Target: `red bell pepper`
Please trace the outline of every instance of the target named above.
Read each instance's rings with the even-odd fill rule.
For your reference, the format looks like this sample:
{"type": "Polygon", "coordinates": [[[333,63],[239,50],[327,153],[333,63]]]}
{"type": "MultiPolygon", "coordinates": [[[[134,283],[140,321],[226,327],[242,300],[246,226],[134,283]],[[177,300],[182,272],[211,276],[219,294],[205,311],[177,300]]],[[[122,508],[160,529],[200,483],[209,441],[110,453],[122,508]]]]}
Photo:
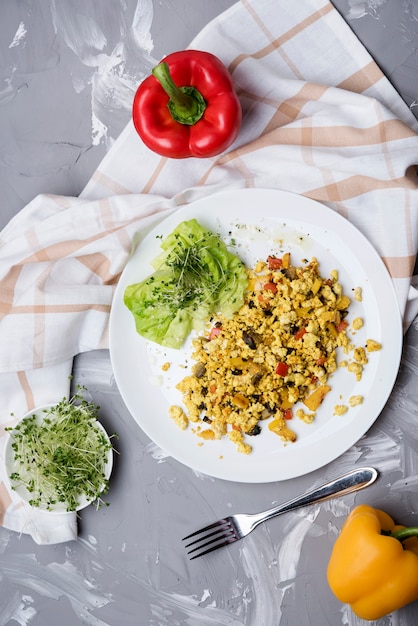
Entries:
{"type": "Polygon", "coordinates": [[[230,74],[227,69],[217,57],[208,52],[193,50],[185,50],[170,54],[152,70],[152,74],[143,81],[137,90],[133,103],[133,122],[136,130],[146,145],[155,152],[163,156],[173,158],[200,157],[211,157],[223,152],[236,139],[242,120],[241,106],[230,74]]]}

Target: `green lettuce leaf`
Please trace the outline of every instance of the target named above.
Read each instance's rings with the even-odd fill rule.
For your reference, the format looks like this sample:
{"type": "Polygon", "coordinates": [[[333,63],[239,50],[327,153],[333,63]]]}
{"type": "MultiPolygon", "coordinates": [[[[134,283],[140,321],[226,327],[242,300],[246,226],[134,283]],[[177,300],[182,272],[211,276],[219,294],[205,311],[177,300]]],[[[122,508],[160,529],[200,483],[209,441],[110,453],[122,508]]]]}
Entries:
{"type": "Polygon", "coordinates": [[[202,227],[196,220],[192,219],[181,223],[174,231],[163,240],[161,245],[162,253],[151,263],[156,271],[150,277],[139,283],[127,286],[124,295],[124,302],[134,316],[136,331],[145,338],[170,348],[180,348],[192,330],[201,330],[209,316],[214,313],[221,313],[229,318],[242,306],[248,282],[246,270],[239,258],[228,250],[225,244],[219,237],[202,227]]]}

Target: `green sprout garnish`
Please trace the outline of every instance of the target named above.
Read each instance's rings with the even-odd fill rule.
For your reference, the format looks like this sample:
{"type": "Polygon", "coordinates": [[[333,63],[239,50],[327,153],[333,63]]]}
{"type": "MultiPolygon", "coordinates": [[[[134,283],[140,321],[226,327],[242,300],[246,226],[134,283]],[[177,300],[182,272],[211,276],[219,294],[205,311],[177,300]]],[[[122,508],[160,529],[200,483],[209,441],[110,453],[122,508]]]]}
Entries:
{"type": "Polygon", "coordinates": [[[70,400],[64,398],[56,405],[46,410],[41,424],[35,414],[25,418],[14,427],[7,428],[13,440],[11,446],[14,453],[15,470],[10,476],[13,490],[22,484],[31,495],[29,505],[51,510],[58,504],[63,504],[67,511],[76,511],[81,495],[91,502],[96,501],[97,507],[108,504],[101,499],[101,494],[107,494],[109,487],[109,481],[106,475],[109,452],[113,447],[101,429],[97,427],[98,406],[88,402],[80,393],[76,393],[70,400]]]}

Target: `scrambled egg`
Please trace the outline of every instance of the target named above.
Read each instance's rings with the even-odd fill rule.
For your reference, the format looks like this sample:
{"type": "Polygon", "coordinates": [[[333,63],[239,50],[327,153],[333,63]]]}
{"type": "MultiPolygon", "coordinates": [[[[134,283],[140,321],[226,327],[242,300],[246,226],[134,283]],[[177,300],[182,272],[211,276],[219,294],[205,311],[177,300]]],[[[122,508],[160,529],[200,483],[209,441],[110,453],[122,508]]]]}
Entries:
{"type": "Polygon", "coordinates": [[[343,415],[348,411],[348,407],[345,405],[336,405],[334,408],[334,415],[343,415]]]}
{"type": "Polygon", "coordinates": [[[361,287],[356,287],[354,291],[354,299],[357,301],[361,302],[362,300],[362,291],[361,287]]]}
{"type": "Polygon", "coordinates": [[[363,403],[363,396],[359,395],[354,395],[356,396],[351,396],[348,401],[350,406],[353,407],[359,405],[363,403]]]}
{"type": "Polygon", "coordinates": [[[372,352],[376,351],[381,350],[382,347],[380,343],[372,339],[367,339],[366,344],[367,353],[368,352],[372,352]]]}
{"type": "Polygon", "coordinates": [[[358,317],[353,320],[352,325],[353,330],[356,331],[363,327],[364,323],[362,318],[358,317]]]}
{"type": "MultiPolygon", "coordinates": [[[[347,354],[354,352],[353,360],[345,364],[359,380],[367,358],[365,349],[353,347],[346,332],[348,325],[346,321],[350,300],[343,292],[336,269],[332,271],[329,278],[322,278],[316,257],[299,267],[293,266],[288,252],[281,258],[270,256],[266,262],[258,262],[253,270],[248,270],[249,285],[244,304],[232,318],[220,316],[212,318],[207,332],[193,341],[194,350],[192,357],[195,362],[191,375],[185,377],[176,387],[182,392],[186,413],[177,407],[170,407],[170,416],[184,429],[187,419],[194,423],[196,434],[204,440],[228,437],[242,453],[249,454],[252,448],[247,439],[260,433],[262,422],[268,420],[269,428],[285,442],[294,442],[297,436],[290,427],[293,406],[301,401],[310,412],[298,409],[295,416],[307,423],[311,423],[319,406],[330,389],[328,378],[337,368],[337,347],[347,354]]],[[[376,347],[370,340],[367,346],[368,352],[376,347]]],[[[335,412],[344,413],[341,406],[335,412]]]]}

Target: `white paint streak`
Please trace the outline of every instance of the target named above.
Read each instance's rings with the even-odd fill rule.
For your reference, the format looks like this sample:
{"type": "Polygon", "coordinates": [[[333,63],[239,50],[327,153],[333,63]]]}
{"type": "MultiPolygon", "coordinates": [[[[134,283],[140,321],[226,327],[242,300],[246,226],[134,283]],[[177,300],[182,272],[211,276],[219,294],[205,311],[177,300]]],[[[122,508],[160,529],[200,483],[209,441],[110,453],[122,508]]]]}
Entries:
{"type": "Polygon", "coordinates": [[[9,50],[10,49],[17,46],[22,42],[20,41],[26,37],[27,31],[23,22],[20,22],[20,23],[12,41],[9,46],[9,50]]]}
{"type": "Polygon", "coordinates": [[[68,5],[68,9],[60,4],[54,3],[54,15],[55,29],[75,55],[85,62],[89,57],[90,51],[102,51],[105,47],[107,43],[106,36],[93,18],[75,11],[73,5],[68,5]]]}
{"type": "MultiPolygon", "coordinates": [[[[183,613],[181,623],[185,626],[244,626],[248,623],[232,617],[230,612],[213,606],[206,606],[203,611],[200,606],[200,600],[196,597],[180,595],[175,593],[169,594],[159,593],[159,604],[152,602],[150,606],[153,617],[158,621],[154,622],[160,626],[173,626],[174,621],[173,617],[178,609],[183,613]]],[[[253,622],[259,626],[263,626],[263,622],[253,622]]]]}
{"type": "Polygon", "coordinates": [[[347,19],[358,19],[367,15],[371,15],[378,18],[378,12],[381,7],[386,4],[387,0],[349,0],[349,11],[347,15],[347,19]]]}
{"type": "MultiPolygon", "coordinates": [[[[399,440],[396,436],[396,429],[392,429],[390,437],[386,432],[376,427],[349,449],[342,458],[343,463],[340,467],[341,472],[350,470],[360,463],[365,465],[365,458],[367,464],[375,467],[382,473],[393,471],[401,468],[403,459],[402,457],[403,453],[402,448],[399,444],[399,440]]],[[[398,431],[399,437],[403,435],[398,431]]]]}
{"type": "MultiPolygon", "coordinates": [[[[57,600],[64,595],[70,603],[75,615],[83,620],[83,624],[94,626],[105,626],[105,622],[92,615],[90,611],[104,606],[113,600],[110,593],[99,593],[94,587],[90,581],[86,580],[81,572],[69,561],[62,563],[51,563],[47,565],[42,565],[36,560],[34,555],[14,555],[11,560],[2,560],[2,572],[7,581],[18,585],[35,595],[44,598],[57,600]]],[[[17,614],[22,615],[23,608],[27,605],[22,596],[19,606],[12,617],[16,619],[17,614]]],[[[26,624],[20,621],[17,623],[26,624]]]]}
{"type": "Polygon", "coordinates": [[[142,49],[150,53],[153,48],[153,43],[150,32],[153,18],[153,4],[144,0],[139,0],[137,4],[131,29],[132,37],[136,44],[138,49],[142,49]]]}
{"type": "Polygon", "coordinates": [[[215,483],[215,479],[212,477],[202,473],[196,470],[192,469],[193,472],[195,476],[196,477],[201,480],[208,481],[212,483],[215,483]]]}
{"type": "Polygon", "coordinates": [[[350,512],[352,508],[352,503],[349,499],[343,498],[335,498],[330,500],[323,504],[324,508],[325,506],[328,511],[330,511],[335,518],[346,517],[350,512]]]}
{"type": "Polygon", "coordinates": [[[308,533],[312,533],[314,526],[313,524],[319,512],[319,507],[315,507],[306,514],[306,511],[295,513],[288,518],[283,540],[281,543],[278,554],[278,563],[282,582],[291,582],[295,580],[303,544],[308,533]]]}
{"type": "Polygon", "coordinates": [[[266,531],[260,528],[256,535],[247,537],[241,546],[241,562],[246,575],[253,585],[251,596],[255,600],[246,606],[248,613],[244,623],[260,626],[270,626],[274,624],[280,625],[282,613],[282,603],[285,590],[282,585],[283,577],[279,567],[273,564],[277,563],[274,547],[266,531]]]}
{"type": "Polygon", "coordinates": [[[201,603],[205,602],[207,599],[211,597],[211,593],[210,592],[208,589],[204,589],[202,593],[202,596],[200,602],[201,603]]]}
{"type": "Polygon", "coordinates": [[[138,0],[135,9],[130,28],[126,28],[126,16],[124,11],[113,11],[108,33],[103,31],[99,25],[100,13],[107,10],[99,2],[96,6],[97,16],[88,15],[73,10],[72,4],[57,2],[52,3],[52,19],[56,33],[80,61],[80,68],[75,63],[71,78],[75,93],[81,93],[88,87],[91,91],[91,121],[93,145],[105,144],[106,148],[110,149],[116,137],[109,137],[109,127],[117,128],[118,114],[121,120],[120,126],[124,126],[129,118],[134,94],[139,83],[150,71],[154,63],[149,57],[153,44],[150,32],[153,16],[153,0],[138,0]],[[128,66],[128,59],[135,58],[135,65],[128,66]],[[115,42],[114,33],[118,31],[120,39],[115,42]],[[114,24],[114,20],[119,20],[119,28],[114,24]],[[86,75],[86,68],[90,71],[86,75]]]}
{"type": "Polygon", "coordinates": [[[13,68],[12,72],[12,76],[9,78],[5,78],[3,82],[5,83],[5,87],[0,90],[0,103],[5,104],[9,102],[14,98],[16,94],[16,90],[13,84],[13,75],[16,69],[17,68],[13,68]]]}
{"type": "Polygon", "coordinates": [[[406,621],[403,621],[401,612],[397,611],[382,618],[382,620],[372,621],[366,621],[356,616],[352,611],[348,605],[342,605],[341,612],[342,619],[341,624],[344,626],[364,626],[368,624],[370,626],[377,626],[378,624],[382,624],[382,626],[409,626],[406,621]]]}
{"type": "Polygon", "coordinates": [[[158,462],[163,462],[170,456],[166,453],[158,446],[152,442],[145,447],[145,451],[147,455],[148,454],[158,462]]]}
{"type": "Polygon", "coordinates": [[[102,141],[106,141],[107,136],[108,128],[99,118],[92,110],[92,145],[99,145],[102,141]]]}
{"type": "Polygon", "coordinates": [[[30,596],[24,594],[21,599],[21,602],[17,610],[13,611],[13,620],[17,622],[21,626],[28,626],[36,616],[37,612],[33,605],[35,600],[30,596]]]}

